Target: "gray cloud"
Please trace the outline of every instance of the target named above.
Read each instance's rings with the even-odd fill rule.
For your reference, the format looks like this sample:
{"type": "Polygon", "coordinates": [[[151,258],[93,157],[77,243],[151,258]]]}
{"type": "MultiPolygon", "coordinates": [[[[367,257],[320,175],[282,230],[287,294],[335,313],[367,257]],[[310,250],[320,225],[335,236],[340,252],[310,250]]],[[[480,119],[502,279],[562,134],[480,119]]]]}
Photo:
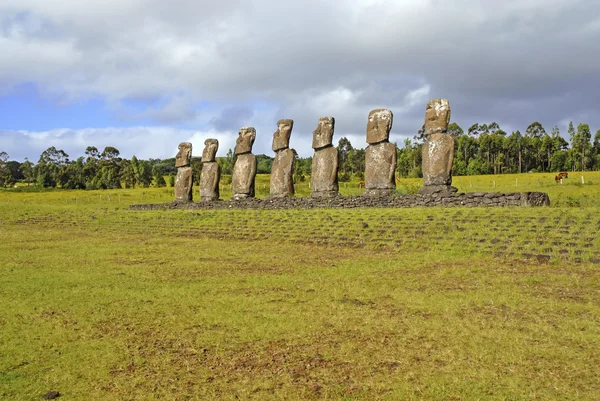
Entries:
{"type": "Polygon", "coordinates": [[[241,106],[235,106],[222,110],[219,116],[211,119],[210,123],[217,131],[234,131],[245,125],[245,122],[251,119],[254,115],[253,110],[247,107],[241,106]]]}
{"type": "MultiPolygon", "coordinates": [[[[0,45],[9,57],[0,58],[0,90],[7,90],[22,82],[35,82],[45,91],[69,100],[100,96],[115,105],[115,114],[126,120],[149,119],[161,125],[193,127],[234,137],[240,125],[255,125],[259,131],[255,151],[269,154],[271,137],[277,118],[295,118],[293,138],[301,155],[311,154],[309,137],[320,115],[336,116],[336,138],[349,134],[359,142],[353,145],[362,147],[367,115],[371,108],[386,107],[395,111],[393,139],[413,136],[422,123],[426,100],[439,97],[450,98],[454,119],[466,129],[472,123],[497,121],[505,129],[524,129],[533,121],[541,121],[548,131],[556,123],[566,132],[566,121],[584,119],[596,130],[600,127],[599,95],[600,65],[597,44],[600,40],[600,5],[594,0],[506,0],[498,3],[485,0],[353,0],[342,3],[316,0],[278,2],[274,0],[201,2],[189,0],[158,1],[89,0],[85,2],[57,0],[9,0],[0,5],[0,45]],[[149,101],[145,112],[124,107],[123,99],[146,99],[169,98],[174,100],[157,106],[149,101]],[[223,105],[199,112],[195,105],[203,101],[223,105]]],[[[132,129],[115,138],[115,145],[139,134],[132,129]]]]}

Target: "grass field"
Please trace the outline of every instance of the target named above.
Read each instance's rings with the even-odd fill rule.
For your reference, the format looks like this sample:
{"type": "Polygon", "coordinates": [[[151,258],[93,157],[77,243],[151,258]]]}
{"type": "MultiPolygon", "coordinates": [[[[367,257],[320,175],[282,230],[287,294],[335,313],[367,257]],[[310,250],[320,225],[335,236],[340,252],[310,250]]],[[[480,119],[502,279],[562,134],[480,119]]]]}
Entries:
{"type": "MultiPolygon", "coordinates": [[[[545,191],[551,196],[550,208],[460,208],[170,211],[134,212],[126,209],[132,203],[164,203],[172,200],[172,188],[107,191],[44,191],[10,190],[0,191],[0,400],[37,400],[50,390],[60,391],[63,400],[147,400],[275,399],[386,400],[599,400],[600,388],[600,173],[576,173],[559,185],[551,173],[498,176],[455,177],[454,184],[462,191],[545,191]]],[[[398,193],[415,193],[420,180],[401,180],[398,193]]],[[[264,197],[268,191],[268,177],[257,178],[257,196],[264,197]]],[[[344,195],[359,195],[356,182],[339,184],[344,195]]],[[[297,186],[299,197],[310,193],[307,182],[297,186]]]]}

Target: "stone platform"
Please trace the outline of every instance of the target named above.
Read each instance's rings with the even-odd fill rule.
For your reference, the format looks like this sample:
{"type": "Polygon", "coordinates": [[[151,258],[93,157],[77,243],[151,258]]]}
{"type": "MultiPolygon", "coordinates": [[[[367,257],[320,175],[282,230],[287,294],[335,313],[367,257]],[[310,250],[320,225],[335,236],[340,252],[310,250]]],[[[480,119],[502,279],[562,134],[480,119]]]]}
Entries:
{"type": "Polygon", "coordinates": [[[221,209],[298,209],[384,207],[398,208],[421,207],[449,206],[458,207],[499,207],[518,206],[525,207],[548,206],[550,202],[547,194],[542,192],[501,193],[488,192],[475,192],[471,193],[461,193],[402,195],[379,197],[370,197],[356,196],[346,197],[340,196],[329,199],[315,199],[306,197],[263,199],[249,198],[241,200],[186,202],[180,202],[176,201],[164,204],[146,204],[130,205],[130,210],[196,209],[206,209],[210,210],[221,209]]]}

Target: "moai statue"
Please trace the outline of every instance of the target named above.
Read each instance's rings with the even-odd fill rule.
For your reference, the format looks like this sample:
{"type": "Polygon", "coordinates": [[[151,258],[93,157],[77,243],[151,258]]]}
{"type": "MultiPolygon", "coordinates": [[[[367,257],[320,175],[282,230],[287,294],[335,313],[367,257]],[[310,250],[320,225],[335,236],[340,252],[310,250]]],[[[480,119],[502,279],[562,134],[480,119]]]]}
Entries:
{"type": "Polygon", "coordinates": [[[374,109],[369,114],[366,133],[368,145],[365,154],[365,189],[364,196],[369,196],[378,197],[391,195],[396,188],[395,179],[395,172],[397,165],[397,157],[395,144],[389,142],[389,133],[392,127],[393,121],[393,115],[391,111],[387,109],[374,109]]]}
{"type": "Polygon", "coordinates": [[[313,139],[312,146],[315,150],[312,162],[311,187],[311,197],[316,198],[329,198],[339,196],[338,177],[338,151],[332,144],[335,122],[334,117],[320,117],[317,128],[313,133],[313,139]]]}
{"type": "Polygon", "coordinates": [[[277,122],[278,128],[273,135],[272,149],[275,153],[275,157],[272,163],[272,169],[270,183],[270,198],[290,197],[294,196],[294,188],[293,177],[295,156],[293,151],[289,147],[290,138],[293,127],[293,120],[289,119],[282,119],[277,122]]]}
{"type": "Polygon", "coordinates": [[[232,186],[233,198],[237,200],[248,198],[253,198],[255,195],[255,179],[257,168],[257,164],[256,157],[251,153],[252,147],[256,137],[256,130],[252,127],[242,127],[239,132],[234,152],[237,157],[233,170],[232,179],[232,186]]]}
{"type": "Polygon", "coordinates": [[[202,154],[202,169],[200,181],[200,193],[202,201],[214,201],[219,199],[220,195],[219,189],[220,173],[221,175],[220,167],[216,161],[216,152],[217,154],[219,144],[217,139],[207,139],[205,142],[205,147],[202,154]]]}
{"type": "Polygon", "coordinates": [[[424,186],[418,190],[422,194],[447,193],[457,192],[457,188],[451,186],[452,180],[452,168],[454,153],[454,138],[447,131],[451,114],[449,102],[445,99],[436,99],[428,102],[426,112],[424,129],[425,139],[422,150],[422,167],[424,186]]]}
{"type": "Polygon", "coordinates": [[[182,202],[191,202],[193,198],[192,190],[193,182],[193,176],[191,164],[192,150],[192,144],[188,142],[181,142],[178,147],[178,152],[176,156],[176,161],[177,173],[175,185],[175,201],[182,202]]]}

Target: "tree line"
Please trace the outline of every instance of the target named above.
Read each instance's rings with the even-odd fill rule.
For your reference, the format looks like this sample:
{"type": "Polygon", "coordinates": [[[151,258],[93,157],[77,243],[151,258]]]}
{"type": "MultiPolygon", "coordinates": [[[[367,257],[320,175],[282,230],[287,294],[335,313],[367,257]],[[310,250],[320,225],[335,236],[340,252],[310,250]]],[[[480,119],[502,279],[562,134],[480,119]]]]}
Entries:
{"type": "MultiPolygon", "coordinates": [[[[600,129],[592,137],[589,125],[581,122],[576,129],[572,122],[568,126],[569,141],[565,140],[556,126],[548,133],[538,121],[530,124],[522,135],[519,130],[508,134],[496,122],[488,124],[474,124],[465,131],[456,123],[449,124],[448,133],[455,138],[455,149],[452,175],[470,175],[532,172],[600,170],[600,129]]],[[[42,187],[58,187],[72,189],[105,189],[167,186],[166,176],[170,186],[174,186],[176,173],[175,158],[142,160],[134,156],[130,159],[121,158],[119,150],[111,146],[105,147],[101,153],[95,146],[87,146],[84,156],[71,161],[67,153],[53,146],[43,151],[36,164],[26,159],[23,163],[9,159],[9,154],[0,150],[0,187],[9,187],[19,181],[42,187]]],[[[421,165],[424,137],[423,128],[411,139],[406,139],[401,147],[396,146],[398,157],[397,174],[402,177],[422,177],[421,165]]],[[[337,146],[339,153],[339,181],[348,181],[354,176],[364,180],[365,162],[365,149],[354,148],[346,137],[341,137],[337,146]]],[[[295,182],[305,181],[311,174],[312,157],[301,158],[296,154],[294,177],[295,182]]],[[[236,158],[230,148],[225,157],[217,157],[223,176],[230,178],[236,158]]],[[[273,158],[262,154],[257,156],[257,173],[270,174],[273,158]]],[[[191,163],[194,173],[194,180],[197,185],[202,167],[201,158],[193,157],[191,163]]]]}
{"type": "MultiPolygon", "coordinates": [[[[517,130],[508,135],[496,122],[488,124],[474,124],[465,131],[455,123],[450,124],[448,131],[455,139],[455,149],[453,165],[453,175],[502,174],[506,173],[576,171],[600,170],[600,130],[596,131],[593,140],[589,124],[579,123],[577,129],[570,121],[567,132],[570,143],[561,136],[559,128],[555,125],[549,134],[539,122],[534,122],[527,127],[524,134],[517,130]]],[[[404,177],[421,177],[421,153],[423,141],[423,128],[412,140],[406,139],[398,154],[398,173],[404,177]]]]}
{"type": "MultiPolygon", "coordinates": [[[[9,159],[9,154],[0,150],[0,187],[11,187],[17,182],[21,182],[31,185],[47,188],[84,189],[110,189],[144,187],[166,187],[168,182],[169,186],[174,187],[177,170],[175,166],[175,158],[142,160],[134,156],[130,159],[120,157],[120,152],[117,148],[110,146],[104,148],[101,153],[95,146],[88,146],[85,151],[85,156],[80,157],[75,160],[71,160],[65,151],[52,146],[44,150],[35,164],[27,159],[22,163],[9,159]]],[[[221,167],[224,174],[231,174],[235,160],[231,148],[226,157],[222,157],[217,160],[221,167]]],[[[257,173],[271,173],[272,158],[265,155],[257,155],[258,166],[257,173]]],[[[191,163],[194,173],[195,185],[199,184],[200,174],[202,167],[201,158],[193,157],[191,163]]]]}

